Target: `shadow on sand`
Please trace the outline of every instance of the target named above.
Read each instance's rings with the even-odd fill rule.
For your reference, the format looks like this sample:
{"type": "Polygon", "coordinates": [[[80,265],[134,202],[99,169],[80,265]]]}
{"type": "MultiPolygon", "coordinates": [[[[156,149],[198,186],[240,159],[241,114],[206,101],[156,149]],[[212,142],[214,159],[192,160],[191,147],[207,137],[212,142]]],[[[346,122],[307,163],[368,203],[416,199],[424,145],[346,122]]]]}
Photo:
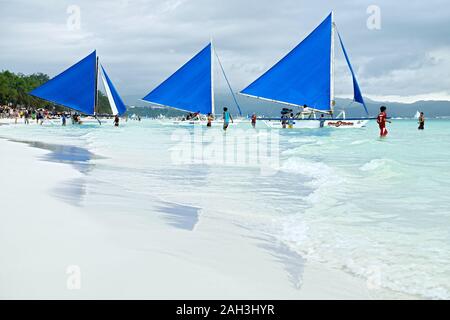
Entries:
{"type": "Polygon", "coordinates": [[[164,214],[164,218],[168,224],[178,228],[190,231],[193,231],[195,227],[199,221],[199,215],[201,208],[185,205],[178,204],[169,202],[162,202],[160,206],[156,207],[158,211],[164,214]]]}
{"type": "MultiPolygon", "coordinates": [[[[89,173],[96,166],[90,162],[94,159],[103,159],[88,150],[80,147],[46,143],[37,141],[32,141],[12,139],[6,139],[12,142],[21,143],[29,145],[31,147],[49,151],[51,152],[40,157],[40,160],[57,163],[62,163],[71,165],[80,172],[85,175],[89,173]]],[[[83,178],[79,178],[75,179],[69,180],[54,189],[53,190],[55,196],[61,200],[73,205],[80,206],[83,199],[86,194],[86,180],[83,178]]]]}

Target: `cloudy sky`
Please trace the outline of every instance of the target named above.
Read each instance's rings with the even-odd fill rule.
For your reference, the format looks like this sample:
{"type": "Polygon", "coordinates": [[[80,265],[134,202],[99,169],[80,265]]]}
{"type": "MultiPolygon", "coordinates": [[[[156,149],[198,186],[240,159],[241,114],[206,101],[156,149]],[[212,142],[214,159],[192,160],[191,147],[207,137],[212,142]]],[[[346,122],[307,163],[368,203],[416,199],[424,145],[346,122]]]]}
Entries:
{"type": "MultiPolygon", "coordinates": [[[[143,96],[206,45],[212,36],[225,69],[236,92],[254,80],[296,45],[325,18],[334,9],[336,24],[341,34],[365,96],[377,99],[408,101],[420,99],[450,99],[450,10],[447,0],[418,1],[414,0],[381,1],[351,0],[330,1],[320,0],[309,1],[297,0],[122,0],[116,1],[0,0],[0,68],[23,73],[43,72],[53,76],[96,49],[101,60],[119,91],[125,96],[143,96]],[[380,20],[374,20],[371,4],[380,9],[380,20]]],[[[341,54],[337,52],[336,73],[336,90],[338,95],[350,95],[351,82],[341,54]]]]}

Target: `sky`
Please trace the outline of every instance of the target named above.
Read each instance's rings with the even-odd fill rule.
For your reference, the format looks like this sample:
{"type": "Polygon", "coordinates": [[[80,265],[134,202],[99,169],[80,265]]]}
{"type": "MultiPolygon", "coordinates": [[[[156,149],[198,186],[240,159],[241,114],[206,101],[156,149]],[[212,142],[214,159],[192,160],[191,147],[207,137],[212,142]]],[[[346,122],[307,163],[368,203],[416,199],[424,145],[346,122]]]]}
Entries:
{"type": "MultiPolygon", "coordinates": [[[[0,0],[0,69],[25,73],[44,72],[53,77],[96,49],[101,61],[122,96],[144,96],[203,48],[212,39],[234,91],[241,90],[262,74],[293,48],[333,10],[336,24],[344,42],[364,96],[377,100],[408,102],[419,100],[450,100],[450,8],[447,0],[410,1],[342,0],[338,1],[268,0],[122,0],[116,1],[0,0]]],[[[341,53],[336,50],[336,96],[347,97],[351,95],[351,78],[341,53]]]]}

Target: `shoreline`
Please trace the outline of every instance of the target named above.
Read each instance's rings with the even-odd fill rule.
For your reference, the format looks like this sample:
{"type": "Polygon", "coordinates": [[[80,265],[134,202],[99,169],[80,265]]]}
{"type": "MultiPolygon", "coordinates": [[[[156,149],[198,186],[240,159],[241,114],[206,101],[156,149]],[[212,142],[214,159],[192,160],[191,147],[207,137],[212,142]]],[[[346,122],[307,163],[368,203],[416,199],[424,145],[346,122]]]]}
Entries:
{"type": "MultiPolygon", "coordinates": [[[[174,227],[167,223],[167,212],[151,217],[134,211],[132,218],[121,212],[99,212],[88,207],[76,207],[55,197],[48,191],[73,179],[85,178],[85,174],[66,163],[50,162],[44,158],[50,151],[34,147],[25,149],[23,143],[8,141],[2,138],[0,142],[0,149],[5,150],[1,165],[11,167],[0,184],[4,190],[9,186],[8,198],[1,199],[5,204],[0,217],[2,221],[0,250],[4,253],[6,263],[0,266],[0,297],[7,299],[22,298],[94,299],[98,298],[113,299],[123,298],[128,299],[378,299],[377,292],[370,292],[365,280],[336,269],[330,269],[326,265],[307,261],[284,245],[265,236],[238,226],[223,219],[218,220],[200,211],[201,221],[195,223],[191,230],[174,227]],[[81,290],[70,290],[66,288],[66,267],[79,263],[83,277],[81,290]],[[19,179],[23,166],[33,173],[26,180],[26,185],[19,179]],[[22,193],[32,196],[23,204],[22,193]],[[21,203],[21,209],[17,211],[17,203],[21,203]]],[[[402,294],[392,293],[392,298],[412,298],[402,294]]],[[[182,215],[187,209],[182,207],[177,214],[182,215]]]]}

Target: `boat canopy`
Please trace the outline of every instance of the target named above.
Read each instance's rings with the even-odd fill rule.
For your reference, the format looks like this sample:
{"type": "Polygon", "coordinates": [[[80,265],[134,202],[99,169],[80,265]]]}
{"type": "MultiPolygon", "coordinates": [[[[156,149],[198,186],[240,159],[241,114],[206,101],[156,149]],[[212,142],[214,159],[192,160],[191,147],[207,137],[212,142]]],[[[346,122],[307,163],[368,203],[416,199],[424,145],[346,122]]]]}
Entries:
{"type": "MultiPolygon", "coordinates": [[[[33,90],[28,94],[45,100],[77,111],[87,115],[95,115],[96,111],[97,96],[98,66],[96,50],[83,59],[39,87],[33,90]]],[[[113,115],[123,115],[126,111],[126,107],[103,67],[102,68],[102,76],[103,82],[112,111],[113,115]]]]}
{"type": "MultiPolygon", "coordinates": [[[[332,112],[334,104],[334,30],[333,13],[330,13],[315,30],[310,33],[305,39],[271,68],[239,93],[241,94],[266,100],[294,106],[306,106],[312,109],[323,112],[332,112]]],[[[362,104],[367,111],[357,80],[341,38],[339,37],[341,46],[353,78],[354,100],[362,104]]]]}
{"type": "Polygon", "coordinates": [[[202,114],[214,113],[213,103],[212,64],[212,43],[209,44],[167,79],[142,99],[151,103],[191,112],[199,112],[202,114]]]}
{"type": "Polygon", "coordinates": [[[77,63],[34,90],[28,94],[80,112],[86,114],[91,115],[95,113],[96,87],[96,72],[97,68],[96,55],[96,50],[89,55],[77,63]]]}

